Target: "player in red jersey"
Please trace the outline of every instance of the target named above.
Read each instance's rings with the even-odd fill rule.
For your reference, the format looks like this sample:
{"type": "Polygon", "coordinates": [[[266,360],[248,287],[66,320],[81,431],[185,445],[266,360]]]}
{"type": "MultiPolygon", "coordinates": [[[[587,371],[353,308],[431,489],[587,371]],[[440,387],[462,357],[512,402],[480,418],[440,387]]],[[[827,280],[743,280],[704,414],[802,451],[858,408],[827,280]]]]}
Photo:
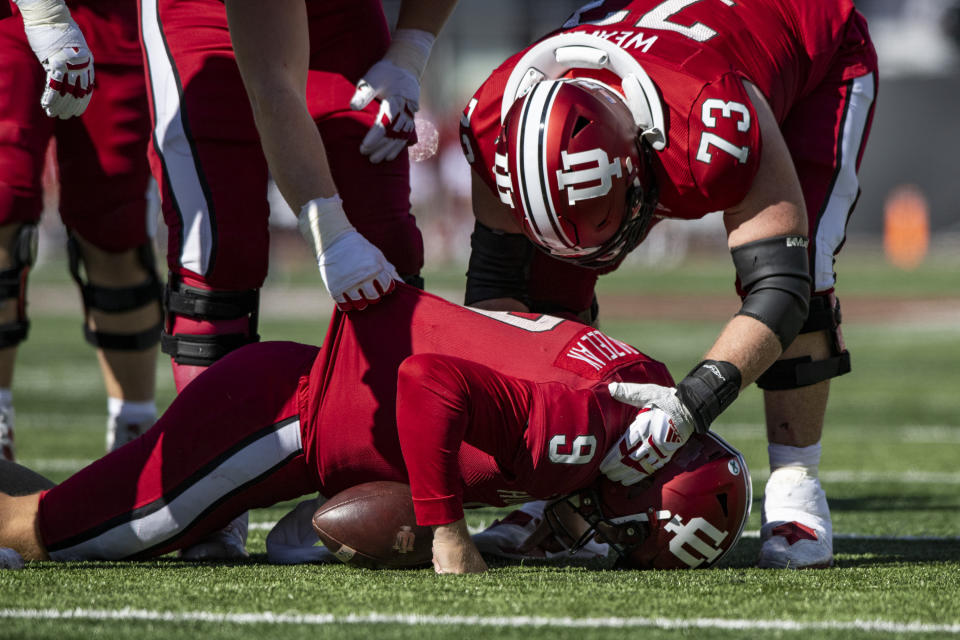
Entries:
{"type": "MultiPolygon", "coordinates": [[[[326,496],[367,481],[386,480],[410,483],[418,523],[435,527],[435,558],[439,572],[479,571],[485,567],[465,528],[464,505],[500,505],[573,493],[596,482],[603,455],[634,422],[638,409],[613,397],[638,383],[673,384],[665,367],[628,345],[582,324],[547,316],[474,311],[401,284],[396,292],[368,311],[334,315],[322,349],[288,342],[253,344],[222,359],[181,393],[149,433],[98,461],[48,491],[23,497],[0,496],[0,546],[13,547],[27,558],[76,559],[117,559],[147,557],[191,545],[244,510],[319,491],[326,496]]],[[[729,505],[731,521],[703,556],[713,557],[738,537],[749,511],[749,481],[739,456],[726,472],[739,486],[729,505]]]]}
{"type": "MultiPolygon", "coordinates": [[[[163,213],[168,229],[166,320],[160,348],[171,356],[175,383],[179,392],[208,365],[234,349],[257,340],[259,294],[268,266],[268,166],[316,257],[326,287],[340,306],[361,306],[389,291],[396,277],[421,286],[422,237],[409,210],[409,165],[405,146],[415,138],[410,126],[419,95],[419,79],[433,40],[454,1],[404,0],[393,41],[379,0],[293,1],[258,3],[211,0],[140,0],[140,27],[150,90],[153,136],[150,151],[151,169],[160,186],[163,213]],[[404,53],[412,50],[420,56],[412,64],[404,53]],[[383,105],[402,107],[386,113],[383,105]]],[[[201,553],[227,556],[244,554],[245,524],[242,520],[201,553]]]]}
{"type": "MultiPolygon", "coordinates": [[[[657,434],[657,443],[706,429],[746,384],[756,381],[764,390],[771,476],[765,494],[760,566],[818,567],[832,564],[832,529],[828,506],[816,475],[830,378],[849,372],[850,362],[840,334],[834,265],[858,191],[856,174],[872,119],[878,65],[865,22],[850,0],[827,3],[775,0],[600,0],[586,4],[558,31],[512,57],[491,74],[466,107],[461,121],[463,149],[474,170],[474,231],[466,303],[489,308],[571,313],[593,322],[596,317],[594,286],[599,275],[616,268],[659,218],[695,219],[722,209],[743,307],[676,390],[659,390],[637,400],[671,416],[679,431],[657,434]]],[[[620,463],[645,459],[650,469],[669,457],[669,449],[625,441],[622,459],[604,467],[612,478],[635,481],[644,474],[620,463]]]]}
{"type": "Polygon", "coordinates": [[[341,305],[378,298],[397,276],[417,284],[423,259],[422,237],[409,210],[409,168],[405,145],[413,140],[412,119],[419,96],[419,77],[435,36],[454,3],[405,0],[393,40],[379,0],[291,1],[264,3],[225,3],[221,0],[140,0],[141,35],[151,91],[151,114],[154,130],[150,154],[153,173],[160,185],[163,213],[169,229],[167,315],[162,350],[172,356],[176,388],[181,389],[201,370],[234,348],[257,340],[258,295],[268,268],[268,167],[317,256],[324,284],[341,305]]]}
{"type": "Polygon", "coordinates": [[[0,21],[0,457],[12,458],[13,378],[17,346],[28,336],[27,279],[35,257],[38,225],[43,207],[42,176],[51,139],[55,141],[60,216],[66,228],[70,270],[81,292],[84,314],[83,332],[87,341],[97,349],[108,397],[107,449],[118,446],[146,430],[156,419],[154,396],[155,365],[160,329],[160,288],[149,233],[146,196],[149,177],[146,152],[149,130],[142,63],[137,37],[135,8],[125,0],[80,0],[64,4],[58,0],[18,0],[13,16],[0,21]],[[92,100],[94,55],[97,63],[96,99],[92,100]]]}

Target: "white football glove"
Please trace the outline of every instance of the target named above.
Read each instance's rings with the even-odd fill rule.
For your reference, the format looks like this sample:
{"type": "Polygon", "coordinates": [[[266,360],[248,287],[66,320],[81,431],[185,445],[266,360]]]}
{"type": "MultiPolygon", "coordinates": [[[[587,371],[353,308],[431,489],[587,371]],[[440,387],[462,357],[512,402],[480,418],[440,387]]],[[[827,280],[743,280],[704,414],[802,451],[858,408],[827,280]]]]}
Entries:
{"type": "Polygon", "coordinates": [[[63,119],[81,115],[89,103],[94,87],[94,74],[93,57],[82,33],[72,18],[63,0],[16,0],[23,19],[25,32],[28,42],[47,74],[44,92],[41,97],[41,104],[48,116],[63,119]]]}
{"type": "Polygon", "coordinates": [[[315,252],[320,273],[328,292],[342,310],[363,309],[392,291],[400,279],[394,267],[384,256],[381,251],[367,240],[347,221],[340,198],[336,196],[332,198],[320,198],[309,201],[301,210],[298,225],[302,234],[315,252]]]}
{"type": "Polygon", "coordinates": [[[374,124],[363,139],[360,148],[361,153],[368,156],[372,163],[395,159],[406,146],[416,142],[414,115],[419,110],[420,81],[435,38],[431,33],[416,29],[398,29],[393,36],[391,44],[383,59],[374,64],[359,81],[350,103],[351,109],[362,110],[376,98],[380,98],[380,108],[374,124]]]}
{"type": "Polygon", "coordinates": [[[614,382],[607,385],[613,399],[641,408],[637,416],[620,439],[608,452],[601,464],[600,471],[611,480],[626,485],[632,485],[648,477],[667,463],[681,446],[685,444],[696,428],[693,416],[677,397],[675,388],[651,384],[618,383],[614,382]]]}

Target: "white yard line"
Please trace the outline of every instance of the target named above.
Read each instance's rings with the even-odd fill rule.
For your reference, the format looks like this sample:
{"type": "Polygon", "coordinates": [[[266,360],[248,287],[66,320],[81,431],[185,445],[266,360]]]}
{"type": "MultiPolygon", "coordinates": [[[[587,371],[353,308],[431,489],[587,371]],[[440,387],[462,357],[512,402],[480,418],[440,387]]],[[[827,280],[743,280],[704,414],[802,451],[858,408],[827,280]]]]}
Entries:
{"type": "Polygon", "coordinates": [[[620,629],[624,628],[697,629],[798,631],[842,630],[906,634],[912,633],[960,634],[960,623],[948,624],[935,624],[918,621],[900,622],[885,620],[811,621],[709,618],[655,618],[633,617],[584,618],[523,616],[452,616],[417,614],[391,614],[373,613],[344,615],[324,614],[299,614],[264,612],[250,613],[220,613],[203,611],[181,612],[154,611],[137,609],[95,610],[78,608],[69,610],[47,609],[0,609],[0,618],[42,620],[102,620],[107,621],[194,622],[225,623],[242,625],[253,624],[280,624],[324,626],[350,624],[385,624],[407,626],[464,626],[550,628],[601,628],[620,629]]]}

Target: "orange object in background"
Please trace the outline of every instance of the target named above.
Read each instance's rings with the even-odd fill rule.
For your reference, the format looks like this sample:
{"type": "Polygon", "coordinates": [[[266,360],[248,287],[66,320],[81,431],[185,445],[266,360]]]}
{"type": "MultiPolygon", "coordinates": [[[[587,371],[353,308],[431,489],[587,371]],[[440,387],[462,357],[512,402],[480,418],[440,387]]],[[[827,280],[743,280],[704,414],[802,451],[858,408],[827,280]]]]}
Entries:
{"type": "Polygon", "coordinates": [[[923,261],[929,247],[929,213],[927,201],[920,189],[914,185],[901,185],[892,190],[885,203],[884,212],[884,246],[887,259],[890,263],[902,269],[911,270],[915,268],[923,261]]]}

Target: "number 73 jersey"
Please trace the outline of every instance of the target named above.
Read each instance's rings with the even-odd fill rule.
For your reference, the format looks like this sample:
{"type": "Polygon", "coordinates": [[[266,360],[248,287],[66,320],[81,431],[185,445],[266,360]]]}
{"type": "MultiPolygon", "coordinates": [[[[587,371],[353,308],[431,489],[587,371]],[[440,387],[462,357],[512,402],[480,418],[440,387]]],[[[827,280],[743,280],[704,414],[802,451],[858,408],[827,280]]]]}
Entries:
{"type": "MultiPolygon", "coordinates": [[[[792,107],[824,79],[836,54],[845,26],[854,10],[851,1],[801,2],[786,0],[596,0],[576,11],[562,28],[545,39],[564,33],[584,33],[597,36],[627,52],[636,60],[657,87],[665,118],[666,145],[653,154],[659,195],[658,216],[673,218],[694,218],[741,203],[753,183],[763,151],[757,113],[746,92],[743,81],[754,83],[764,95],[781,124],[792,107]]],[[[528,48],[514,55],[493,72],[470,100],[461,119],[461,142],[468,161],[493,192],[497,192],[494,151],[500,128],[501,108],[508,79],[528,48]]],[[[563,77],[592,77],[622,92],[619,77],[607,70],[576,66],[575,60],[563,77]]]]}

